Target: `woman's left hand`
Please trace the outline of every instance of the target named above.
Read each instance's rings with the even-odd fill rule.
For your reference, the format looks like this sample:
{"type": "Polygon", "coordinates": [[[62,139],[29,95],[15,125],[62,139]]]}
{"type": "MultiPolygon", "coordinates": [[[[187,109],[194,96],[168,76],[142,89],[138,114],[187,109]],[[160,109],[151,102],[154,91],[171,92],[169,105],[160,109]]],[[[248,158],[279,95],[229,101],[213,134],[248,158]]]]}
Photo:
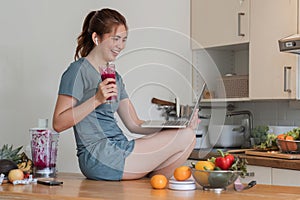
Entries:
{"type": "Polygon", "coordinates": [[[190,128],[194,130],[197,129],[198,125],[200,122],[201,121],[198,117],[198,115],[199,109],[197,109],[193,116],[190,124],[189,127],[190,128]]]}

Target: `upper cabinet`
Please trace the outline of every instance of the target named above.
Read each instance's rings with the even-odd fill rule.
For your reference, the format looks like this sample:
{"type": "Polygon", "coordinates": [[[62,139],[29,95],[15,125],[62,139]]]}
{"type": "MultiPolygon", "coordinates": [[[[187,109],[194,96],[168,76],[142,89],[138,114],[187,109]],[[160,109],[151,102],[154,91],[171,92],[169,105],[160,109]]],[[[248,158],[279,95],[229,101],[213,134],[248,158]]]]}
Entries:
{"type": "Polygon", "coordinates": [[[192,38],[197,42],[193,43],[193,49],[197,49],[200,46],[205,48],[223,45],[228,45],[249,42],[249,0],[205,0],[191,0],[191,34],[192,38]]]}
{"type": "MultiPolygon", "coordinates": [[[[248,96],[243,96],[251,100],[270,99],[296,99],[296,80],[297,56],[293,54],[280,52],[279,49],[278,40],[287,36],[297,33],[297,0],[228,0],[224,1],[216,0],[191,0],[191,45],[193,50],[193,62],[199,72],[206,71],[202,68],[208,64],[202,64],[204,55],[203,50],[213,60],[219,71],[221,76],[229,73],[243,76],[248,78],[248,84],[247,88],[248,96]]],[[[208,89],[213,92],[216,92],[218,86],[214,86],[208,89]]],[[[239,86],[239,82],[231,82],[231,85],[239,86]]],[[[218,84],[220,76],[213,82],[218,84]]],[[[198,73],[194,73],[194,81],[195,77],[198,73]]],[[[230,90],[236,88],[229,88],[230,90]]],[[[219,98],[217,93],[216,97],[219,98]]]]}
{"type": "Polygon", "coordinates": [[[297,33],[297,0],[251,0],[251,13],[249,59],[249,94],[251,99],[292,99],[296,98],[296,78],[297,56],[289,53],[280,52],[279,49],[278,40],[285,37],[297,33]]]}

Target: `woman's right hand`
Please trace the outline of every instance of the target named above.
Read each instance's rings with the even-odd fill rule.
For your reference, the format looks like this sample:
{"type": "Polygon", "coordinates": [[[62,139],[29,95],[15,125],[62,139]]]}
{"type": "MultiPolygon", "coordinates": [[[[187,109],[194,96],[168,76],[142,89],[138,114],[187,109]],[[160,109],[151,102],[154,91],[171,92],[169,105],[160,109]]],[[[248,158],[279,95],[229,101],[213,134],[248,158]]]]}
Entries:
{"type": "Polygon", "coordinates": [[[111,78],[108,78],[104,80],[98,85],[98,91],[97,91],[95,96],[96,100],[100,102],[101,104],[106,102],[106,101],[109,97],[116,96],[117,96],[118,89],[117,91],[117,85],[115,83],[115,79],[111,78]]]}

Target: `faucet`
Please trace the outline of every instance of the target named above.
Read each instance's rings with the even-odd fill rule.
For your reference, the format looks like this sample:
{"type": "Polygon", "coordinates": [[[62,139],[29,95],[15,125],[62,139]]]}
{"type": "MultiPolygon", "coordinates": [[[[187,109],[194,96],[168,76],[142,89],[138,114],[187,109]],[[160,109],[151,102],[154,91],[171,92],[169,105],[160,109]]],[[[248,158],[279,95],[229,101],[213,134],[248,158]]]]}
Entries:
{"type": "Polygon", "coordinates": [[[227,112],[226,116],[231,117],[231,116],[242,115],[247,115],[249,119],[243,120],[242,124],[243,124],[241,128],[245,128],[244,137],[244,143],[243,147],[247,148],[251,146],[250,144],[250,140],[251,132],[253,128],[253,114],[248,110],[243,110],[239,111],[233,111],[227,112]]]}
{"type": "Polygon", "coordinates": [[[247,110],[242,110],[240,111],[233,111],[227,112],[226,116],[231,117],[231,116],[240,115],[248,115],[249,125],[251,131],[253,127],[253,113],[252,115],[251,111],[247,110]]]}

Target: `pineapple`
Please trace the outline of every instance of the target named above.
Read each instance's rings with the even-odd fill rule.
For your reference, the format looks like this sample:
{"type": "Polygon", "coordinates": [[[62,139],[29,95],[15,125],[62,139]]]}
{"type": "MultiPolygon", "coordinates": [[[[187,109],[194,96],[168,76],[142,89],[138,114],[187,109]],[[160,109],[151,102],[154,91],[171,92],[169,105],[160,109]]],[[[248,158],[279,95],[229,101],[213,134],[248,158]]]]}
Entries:
{"type": "Polygon", "coordinates": [[[0,174],[2,173],[6,175],[7,177],[8,172],[12,169],[16,169],[18,168],[24,172],[25,173],[32,173],[33,163],[31,159],[29,159],[25,153],[19,153],[22,148],[22,146],[19,147],[15,149],[14,150],[12,144],[9,148],[7,144],[6,143],[0,150],[0,174]]]}
{"type": "Polygon", "coordinates": [[[6,144],[7,145],[3,145],[3,146],[0,150],[0,174],[5,174],[3,175],[8,176],[9,171],[13,169],[17,169],[18,168],[17,163],[21,161],[21,155],[19,152],[22,148],[22,146],[15,149],[13,149],[13,145],[10,146],[10,147],[6,144]]]}
{"type": "Polygon", "coordinates": [[[22,146],[19,147],[15,149],[13,149],[13,145],[12,144],[9,148],[7,143],[6,145],[2,145],[4,146],[0,149],[0,160],[5,159],[14,161],[15,163],[19,163],[21,160],[21,154],[19,153],[22,148],[22,146]]]}

